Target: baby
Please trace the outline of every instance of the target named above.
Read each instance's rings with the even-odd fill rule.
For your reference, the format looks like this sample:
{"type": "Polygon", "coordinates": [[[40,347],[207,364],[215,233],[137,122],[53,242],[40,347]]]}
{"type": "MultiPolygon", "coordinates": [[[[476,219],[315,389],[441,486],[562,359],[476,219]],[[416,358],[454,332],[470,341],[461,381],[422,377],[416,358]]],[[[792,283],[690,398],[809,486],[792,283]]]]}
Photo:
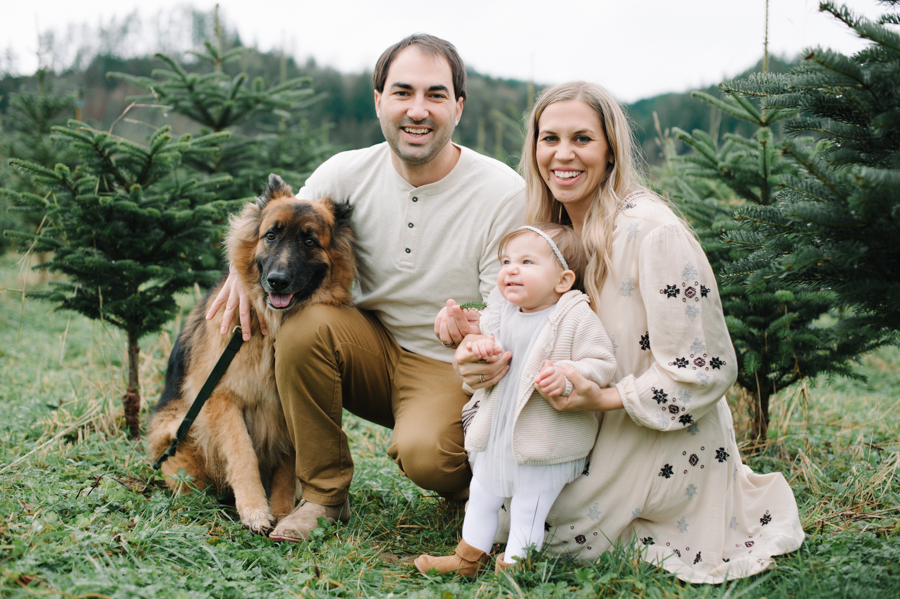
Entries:
{"type": "Polygon", "coordinates": [[[414,561],[418,571],[456,572],[467,577],[477,574],[486,563],[498,526],[498,511],[509,496],[510,530],[506,551],[497,558],[497,569],[510,565],[514,558],[524,557],[529,546],[541,547],[544,539],[544,521],[562,488],[581,474],[600,426],[593,412],[558,412],[544,397],[568,396],[573,386],[558,365],[567,364],[603,388],[611,384],[616,368],[611,343],[599,319],[590,308],[588,296],[579,291],[587,258],[581,241],[570,227],[545,222],[515,229],[501,240],[499,251],[501,263],[497,289],[492,292],[479,324],[483,337],[467,340],[463,349],[483,359],[511,351],[510,371],[495,386],[477,391],[464,409],[465,444],[474,473],[460,542],[453,556],[437,557],[422,555],[414,561]]]}

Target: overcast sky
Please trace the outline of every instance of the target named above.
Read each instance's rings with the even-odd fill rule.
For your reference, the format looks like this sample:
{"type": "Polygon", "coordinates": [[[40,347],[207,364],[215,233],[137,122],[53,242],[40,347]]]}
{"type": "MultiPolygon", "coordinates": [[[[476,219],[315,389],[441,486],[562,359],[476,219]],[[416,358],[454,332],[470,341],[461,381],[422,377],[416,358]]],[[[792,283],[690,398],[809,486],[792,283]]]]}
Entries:
{"type": "MultiPolygon", "coordinates": [[[[603,84],[621,101],[628,102],[665,92],[686,90],[715,83],[742,72],[761,58],[765,26],[765,0],[570,0],[563,2],[528,0],[456,0],[436,3],[423,0],[302,0],[280,1],[218,0],[227,26],[237,30],[243,42],[264,51],[283,48],[302,62],[311,55],[320,63],[348,73],[371,69],[382,50],[406,35],[422,30],[454,42],[468,67],[495,77],[530,79],[543,84],[582,78],[603,84]]],[[[145,18],[164,13],[183,14],[184,1],[92,0],[72,1],[30,0],[6,0],[0,25],[0,51],[15,56],[15,71],[28,74],[36,68],[37,32],[55,31],[60,36],[71,26],[108,24],[112,18],[121,20],[136,10],[145,18]]],[[[809,46],[825,46],[851,54],[865,45],[829,15],[818,12],[818,0],[770,0],[769,53],[792,57],[809,46]]],[[[874,0],[848,0],[844,3],[858,14],[874,17],[883,12],[874,0]]],[[[196,0],[188,4],[199,10],[213,10],[215,0],[196,0]]]]}

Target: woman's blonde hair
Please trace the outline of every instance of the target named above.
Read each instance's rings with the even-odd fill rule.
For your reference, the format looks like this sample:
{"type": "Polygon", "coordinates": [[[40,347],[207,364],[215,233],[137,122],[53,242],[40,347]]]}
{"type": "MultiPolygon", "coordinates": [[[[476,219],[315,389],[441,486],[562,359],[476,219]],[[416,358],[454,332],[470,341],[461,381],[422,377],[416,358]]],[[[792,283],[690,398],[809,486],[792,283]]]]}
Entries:
{"type": "Polygon", "coordinates": [[[622,199],[630,192],[640,187],[636,165],[640,163],[640,156],[634,152],[635,144],[632,131],[625,113],[609,92],[600,85],[579,81],[555,85],[543,91],[536,101],[529,118],[522,158],[518,169],[526,182],[526,223],[542,222],[571,223],[562,205],[553,197],[540,175],[536,159],[540,118],[547,107],[555,102],[579,100],[591,107],[599,116],[613,159],[586,214],[581,236],[588,259],[584,277],[584,286],[594,305],[598,305],[600,290],[611,268],[610,257],[615,217],[622,199]]]}
{"type": "MultiPolygon", "coordinates": [[[[571,226],[547,222],[542,222],[529,225],[545,233],[553,240],[566,262],[568,267],[576,276],[572,288],[584,292],[584,276],[587,263],[587,256],[582,242],[571,226]]],[[[503,254],[508,243],[514,238],[527,233],[537,236],[534,232],[522,227],[507,233],[500,241],[498,248],[498,258],[502,260],[503,254]]]]}

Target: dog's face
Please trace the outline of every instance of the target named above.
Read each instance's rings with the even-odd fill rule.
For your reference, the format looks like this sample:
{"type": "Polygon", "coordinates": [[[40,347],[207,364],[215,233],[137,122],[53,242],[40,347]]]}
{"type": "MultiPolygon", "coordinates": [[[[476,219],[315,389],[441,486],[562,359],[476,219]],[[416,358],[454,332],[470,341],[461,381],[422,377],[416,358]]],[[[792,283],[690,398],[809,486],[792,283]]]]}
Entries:
{"type": "Polygon", "coordinates": [[[241,273],[246,285],[256,288],[254,306],[277,312],[287,312],[309,300],[332,304],[349,304],[349,291],[354,275],[349,219],[352,209],[346,204],[335,203],[329,198],[313,201],[300,200],[294,197],[289,187],[277,176],[271,174],[265,193],[253,204],[246,206],[241,215],[233,221],[228,241],[229,257],[234,267],[241,273]]]}

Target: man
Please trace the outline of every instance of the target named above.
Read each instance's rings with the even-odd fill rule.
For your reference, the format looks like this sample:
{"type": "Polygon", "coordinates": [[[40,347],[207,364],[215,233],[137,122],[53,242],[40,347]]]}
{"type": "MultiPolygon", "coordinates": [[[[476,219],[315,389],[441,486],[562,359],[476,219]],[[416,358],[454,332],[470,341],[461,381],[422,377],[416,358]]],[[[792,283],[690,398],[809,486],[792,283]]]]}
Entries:
{"type": "MultiPolygon", "coordinates": [[[[307,538],[321,516],[330,522],[349,519],[349,488],[354,470],[347,439],[341,429],[342,408],[394,430],[388,453],[415,484],[448,497],[463,497],[470,479],[461,426],[461,409],[468,398],[451,366],[452,350],[435,340],[433,323],[446,298],[485,299],[496,283],[498,242],[505,233],[519,225],[524,211],[524,182],[507,166],[450,142],[466,99],[464,65],[452,44],[432,36],[417,33],[388,48],[378,61],[373,75],[375,108],[387,143],[365,149],[340,153],[319,166],[296,196],[307,200],[325,196],[348,200],[354,206],[353,223],[358,269],[354,308],[313,305],[285,322],[276,341],[275,371],[278,389],[297,455],[296,472],[303,486],[303,501],[272,531],[271,538],[294,541],[307,538]]],[[[241,324],[249,323],[249,304],[233,278],[209,309],[208,319],[227,301],[224,322],[229,322],[239,304],[241,324]]]]}

